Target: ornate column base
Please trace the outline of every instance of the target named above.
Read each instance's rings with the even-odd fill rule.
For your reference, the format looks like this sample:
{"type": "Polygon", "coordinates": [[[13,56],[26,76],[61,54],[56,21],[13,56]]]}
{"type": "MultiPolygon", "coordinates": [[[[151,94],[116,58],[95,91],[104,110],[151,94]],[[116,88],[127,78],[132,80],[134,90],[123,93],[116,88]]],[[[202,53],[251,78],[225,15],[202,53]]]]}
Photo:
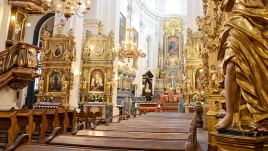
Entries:
{"type": "Polygon", "coordinates": [[[203,122],[201,116],[202,111],[203,113],[203,108],[200,102],[198,104],[197,102],[194,108],[194,112],[195,110],[197,113],[197,119],[196,117],[197,126],[198,128],[202,128],[203,126],[203,122]]]}
{"type": "Polygon", "coordinates": [[[203,129],[207,130],[208,128],[208,122],[207,117],[207,113],[209,110],[209,104],[204,104],[203,107],[203,129]]]}
{"type": "Polygon", "coordinates": [[[215,137],[219,151],[259,151],[263,151],[268,150],[268,146],[267,148],[268,143],[267,140],[268,140],[268,136],[253,137],[243,136],[239,136],[231,135],[221,134],[217,132],[211,132],[210,134],[215,137]]]}

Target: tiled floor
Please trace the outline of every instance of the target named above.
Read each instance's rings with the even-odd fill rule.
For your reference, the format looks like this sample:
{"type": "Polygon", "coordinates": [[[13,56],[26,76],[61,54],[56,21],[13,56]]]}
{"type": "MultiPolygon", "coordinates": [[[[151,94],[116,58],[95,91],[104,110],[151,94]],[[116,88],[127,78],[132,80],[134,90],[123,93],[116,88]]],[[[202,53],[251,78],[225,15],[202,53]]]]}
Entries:
{"type": "Polygon", "coordinates": [[[208,145],[208,131],[203,129],[204,128],[197,128],[197,142],[198,142],[196,147],[196,151],[207,151],[208,145]]]}

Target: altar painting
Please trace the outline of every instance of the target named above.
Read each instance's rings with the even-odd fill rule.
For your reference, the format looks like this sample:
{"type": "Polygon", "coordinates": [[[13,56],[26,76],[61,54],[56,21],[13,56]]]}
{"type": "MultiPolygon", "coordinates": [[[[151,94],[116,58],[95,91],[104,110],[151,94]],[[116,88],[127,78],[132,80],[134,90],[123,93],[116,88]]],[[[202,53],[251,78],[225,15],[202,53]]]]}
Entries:
{"type": "Polygon", "coordinates": [[[168,37],[168,54],[169,54],[168,56],[174,55],[179,56],[179,40],[180,40],[178,36],[172,36],[168,37]]]}
{"type": "Polygon", "coordinates": [[[93,71],[92,72],[90,76],[90,91],[100,92],[104,92],[104,74],[101,70],[97,69],[93,71]]]}
{"type": "MultiPolygon", "coordinates": [[[[122,13],[120,13],[120,18],[119,33],[119,41],[120,45],[121,45],[123,40],[124,42],[126,38],[126,19],[122,13]]],[[[124,58],[119,56],[119,60],[124,62],[124,58]]],[[[123,48],[120,50],[123,51],[123,48]]]]}
{"type": "Polygon", "coordinates": [[[61,92],[62,86],[62,76],[59,74],[61,73],[55,72],[49,77],[48,92],[61,92]]]}
{"type": "MultiPolygon", "coordinates": [[[[199,86],[201,83],[202,80],[203,82],[203,75],[202,77],[203,68],[202,70],[201,68],[197,70],[195,74],[195,91],[198,91],[199,90],[199,86]]],[[[204,91],[204,87],[202,85],[201,87],[201,91],[204,91]]]]}
{"type": "MultiPolygon", "coordinates": [[[[135,28],[133,28],[133,42],[136,43],[137,46],[139,46],[138,40],[139,38],[139,34],[135,28]]],[[[133,58],[132,67],[136,69],[138,69],[138,58],[133,58]]],[[[137,47],[136,52],[138,52],[138,48],[137,47]]]]}

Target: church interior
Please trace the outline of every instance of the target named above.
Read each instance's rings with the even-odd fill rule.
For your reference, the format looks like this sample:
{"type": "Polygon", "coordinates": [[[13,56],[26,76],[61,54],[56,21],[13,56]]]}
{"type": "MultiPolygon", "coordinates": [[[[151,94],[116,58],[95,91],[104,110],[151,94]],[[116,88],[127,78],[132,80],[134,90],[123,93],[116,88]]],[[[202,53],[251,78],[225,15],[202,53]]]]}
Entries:
{"type": "Polygon", "coordinates": [[[268,31],[268,0],[0,0],[0,150],[7,151],[38,150],[42,151],[111,150],[205,151],[268,151],[268,31]]]}

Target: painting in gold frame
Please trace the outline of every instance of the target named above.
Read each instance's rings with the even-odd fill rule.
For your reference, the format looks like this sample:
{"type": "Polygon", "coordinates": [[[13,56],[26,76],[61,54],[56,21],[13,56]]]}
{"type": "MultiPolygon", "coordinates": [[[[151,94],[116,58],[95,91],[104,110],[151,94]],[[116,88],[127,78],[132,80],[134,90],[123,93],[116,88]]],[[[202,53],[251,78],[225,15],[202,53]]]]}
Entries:
{"type": "Polygon", "coordinates": [[[95,54],[99,56],[100,55],[103,53],[103,46],[101,44],[97,44],[94,49],[94,52],[97,53],[95,54]]]}
{"type": "MultiPolygon", "coordinates": [[[[194,78],[194,92],[198,92],[199,91],[199,87],[202,81],[204,80],[202,72],[203,72],[203,68],[201,68],[197,69],[194,73],[193,80],[194,78]]],[[[204,89],[204,85],[201,85],[201,91],[203,92],[205,88],[204,89]]]]}
{"type": "Polygon", "coordinates": [[[105,80],[105,76],[102,70],[98,69],[96,69],[92,71],[90,75],[90,91],[101,93],[104,92],[105,81],[103,80],[105,80]]]}
{"type": "Polygon", "coordinates": [[[18,41],[19,41],[23,42],[24,38],[23,40],[25,28],[25,24],[28,17],[27,18],[27,13],[23,12],[20,8],[17,8],[18,10],[15,17],[15,31],[13,36],[13,40],[18,41]]]}
{"type": "Polygon", "coordinates": [[[56,93],[55,92],[61,93],[62,89],[62,77],[60,73],[59,72],[55,72],[51,74],[52,75],[47,78],[49,78],[48,81],[48,92],[56,93]]]}
{"type": "Polygon", "coordinates": [[[53,52],[54,57],[58,58],[59,57],[60,57],[63,51],[63,49],[61,45],[60,44],[56,44],[54,47],[53,52]]]}
{"type": "MultiPolygon", "coordinates": [[[[133,42],[137,44],[138,47],[139,45],[139,34],[135,28],[133,27],[132,26],[133,33],[132,38],[133,36],[133,42]]],[[[138,58],[133,58],[132,61],[132,67],[137,70],[138,70],[138,58]]],[[[138,48],[137,47],[136,52],[138,52],[138,48]]]]}
{"type": "MultiPolygon", "coordinates": [[[[126,17],[121,13],[120,12],[120,17],[119,32],[119,42],[121,46],[123,40],[124,42],[126,38],[126,17]]],[[[122,62],[125,62],[125,58],[118,56],[118,60],[122,62]]],[[[123,49],[122,47],[120,51],[123,51],[123,49]]]]}

